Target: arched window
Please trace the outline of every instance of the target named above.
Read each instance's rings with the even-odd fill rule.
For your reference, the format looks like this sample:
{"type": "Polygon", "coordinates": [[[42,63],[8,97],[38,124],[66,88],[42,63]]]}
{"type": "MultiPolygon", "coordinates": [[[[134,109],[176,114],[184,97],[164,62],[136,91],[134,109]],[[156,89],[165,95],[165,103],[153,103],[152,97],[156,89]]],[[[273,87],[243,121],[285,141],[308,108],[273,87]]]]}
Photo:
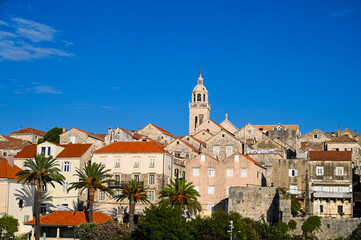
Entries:
{"type": "Polygon", "coordinates": [[[193,97],[193,102],[197,101],[196,100],[196,94],[194,94],[193,97]]]}
{"type": "Polygon", "coordinates": [[[202,98],[200,93],[199,95],[198,93],[197,97],[197,101],[199,101],[199,103],[202,99],[200,98],[202,98]]]}
{"type": "Polygon", "coordinates": [[[198,125],[198,117],[196,115],[195,120],[195,129],[198,125]]]}
{"type": "Polygon", "coordinates": [[[203,100],[205,103],[205,94],[203,94],[203,100]]]}

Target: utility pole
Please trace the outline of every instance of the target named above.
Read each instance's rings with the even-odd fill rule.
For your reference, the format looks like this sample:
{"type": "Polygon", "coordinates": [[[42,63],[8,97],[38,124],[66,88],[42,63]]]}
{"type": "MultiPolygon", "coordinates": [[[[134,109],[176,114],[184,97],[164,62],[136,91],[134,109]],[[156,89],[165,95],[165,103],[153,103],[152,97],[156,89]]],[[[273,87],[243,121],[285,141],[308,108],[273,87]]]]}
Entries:
{"type": "Polygon", "coordinates": [[[230,240],[232,240],[232,236],[234,227],[233,225],[233,221],[230,221],[230,230],[226,231],[230,233],[230,240]]]}

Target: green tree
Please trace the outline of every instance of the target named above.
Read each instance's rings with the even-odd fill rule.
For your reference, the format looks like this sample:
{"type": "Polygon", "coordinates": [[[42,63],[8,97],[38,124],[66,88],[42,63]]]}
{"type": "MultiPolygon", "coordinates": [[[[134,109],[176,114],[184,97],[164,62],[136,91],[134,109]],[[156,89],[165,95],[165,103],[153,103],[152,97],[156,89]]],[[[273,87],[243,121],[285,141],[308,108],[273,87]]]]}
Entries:
{"type": "Polygon", "coordinates": [[[193,238],[189,233],[186,220],[181,217],[182,210],[178,208],[172,208],[171,206],[163,205],[155,206],[157,205],[151,205],[150,207],[145,209],[143,213],[140,217],[140,221],[135,229],[132,234],[132,239],[137,240],[145,240],[143,239],[156,240],[171,239],[175,240],[182,239],[192,240],[193,238]]]}
{"type": "Polygon", "coordinates": [[[40,210],[42,197],[42,193],[44,185],[51,184],[54,188],[54,182],[61,184],[63,184],[65,178],[60,172],[59,164],[56,159],[51,156],[45,158],[44,154],[35,154],[34,159],[25,159],[24,166],[25,170],[20,171],[15,175],[19,178],[18,182],[22,181],[23,184],[28,183],[35,183],[36,192],[35,201],[36,223],[35,234],[36,232],[36,240],[40,240],[40,210]]]}
{"type": "Polygon", "coordinates": [[[0,218],[0,234],[4,229],[5,231],[5,236],[8,237],[13,237],[15,232],[17,232],[19,226],[18,219],[14,218],[13,216],[5,215],[4,216],[0,218]]]}
{"type": "Polygon", "coordinates": [[[46,141],[49,141],[55,143],[60,143],[60,134],[63,133],[63,129],[58,127],[53,127],[55,128],[50,129],[42,139],[41,137],[38,141],[38,144],[42,143],[46,141]]]}
{"type": "Polygon", "coordinates": [[[170,205],[172,207],[178,207],[184,211],[188,211],[191,214],[195,214],[201,210],[201,206],[197,199],[201,195],[194,188],[192,182],[188,183],[182,179],[178,179],[175,181],[171,180],[170,184],[167,184],[165,188],[160,192],[160,198],[162,198],[160,204],[170,205]]]}
{"type": "Polygon", "coordinates": [[[304,235],[307,237],[315,238],[315,232],[319,230],[321,226],[321,218],[318,216],[311,216],[306,219],[301,227],[302,230],[304,235]]]}
{"type": "Polygon", "coordinates": [[[89,212],[89,221],[93,223],[93,211],[95,191],[99,190],[103,191],[108,194],[113,195],[113,192],[107,185],[115,181],[111,179],[112,175],[109,174],[110,170],[105,168],[104,164],[98,163],[85,163],[84,168],[81,170],[77,168],[74,176],[79,177],[79,181],[70,183],[70,187],[68,189],[68,193],[72,189],[81,189],[80,194],[86,189],[88,190],[89,212]]]}
{"type": "Polygon", "coordinates": [[[115,196],[116,201],[123,201],[124,199],[128,199],[129,201],[129,223],[130,229],[134,229],[134,217],[135,207],[136,203],[140,202],[146,204],[150,202],[147,195],[146,189],[143,185],[142,183],[135,179],[132,180],[124,182],[122,182],[120,187],[121,191],[120,195],[115,196]]]}

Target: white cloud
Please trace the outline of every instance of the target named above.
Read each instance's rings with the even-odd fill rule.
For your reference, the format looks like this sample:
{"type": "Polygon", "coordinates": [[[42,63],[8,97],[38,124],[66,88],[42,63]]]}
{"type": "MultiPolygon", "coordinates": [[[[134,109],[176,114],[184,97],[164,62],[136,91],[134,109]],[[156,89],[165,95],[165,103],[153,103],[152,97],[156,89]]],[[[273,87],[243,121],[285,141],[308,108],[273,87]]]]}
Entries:
{"type": "Polygon", "coordinates": [[[29,39],[34,42],[46,41],[50,41],[53,39],[54,35],[57,31],[51,27],[44,24],[41,24],[31,20],[27,20],[19,18],[13,18],[12,20],[17,23],[17,26],[16,33],[21,36],[29,39]]]}
{"type": "Polygon", "coordinates": [[[38,94],[46,93],[53,94],[62,94],[62,92],[58,90],[53,87],[49,86],[36,86],[35,88],[34,86],[34,91],[38,94]]]}
{"type": "Polygon", "coordinates": [[[74,45],[74,43],[69,41],[64,40],[61,42],[63,42],[65,46],[70,46],[74,45]]]}
{"type": "Polygon", "coordinates": [[[10,24],[0,20],[0,26],[7,26],[11,28],[11,30],[4,31],[0,31],[0,60],[19,61],[27,61],[55,57],[73,57],[73,54],[60,49],[49,47],[45,47],[42,45],[38,45],[42,42],[50,42],[52,41],[57,30],[47,25],[35,22],[35,21],[18,18],[12,18],[10,24]]]}

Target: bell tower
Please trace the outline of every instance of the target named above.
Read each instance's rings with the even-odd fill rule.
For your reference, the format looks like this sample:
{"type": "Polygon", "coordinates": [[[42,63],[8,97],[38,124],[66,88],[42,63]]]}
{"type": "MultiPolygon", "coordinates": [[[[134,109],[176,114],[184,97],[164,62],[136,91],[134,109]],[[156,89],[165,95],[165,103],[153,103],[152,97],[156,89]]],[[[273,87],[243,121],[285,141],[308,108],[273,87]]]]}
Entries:
{"type": "Polygon", "coordinates": [[[210,111],[211,107],[208,101],[208,92],[206,88],[203,84],[203,79],[201,75],[201,73],[198,79],[198,83],[194,88],[192,92],[192,99],[190,103],[189,101],[189,133],[190,135],[194,135],[196,133],[196,129],[199,125],[203,123],[204,120],[209,118],[210,116],[210,111]]]}

